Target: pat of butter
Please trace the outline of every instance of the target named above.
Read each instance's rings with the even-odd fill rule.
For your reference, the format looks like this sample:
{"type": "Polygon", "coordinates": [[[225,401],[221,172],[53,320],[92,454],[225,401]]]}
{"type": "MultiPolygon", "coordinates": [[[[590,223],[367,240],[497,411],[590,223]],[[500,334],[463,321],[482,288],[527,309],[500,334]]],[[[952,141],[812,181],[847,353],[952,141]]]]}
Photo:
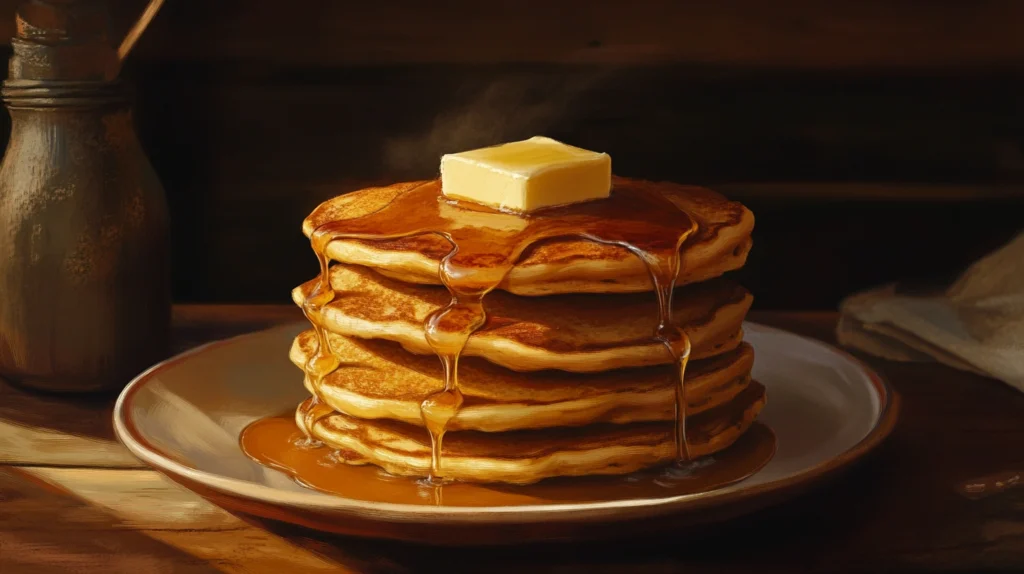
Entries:
{"type": "Polygon", "coordinates": [[[443,195],[515,212],[528,212],[542,208],[609,197],[611,185],[611,159],[608,154],[589,151],[564,144],[549,138],[537,136],[526,140],[442,156],[440,169],[443,195]]]}

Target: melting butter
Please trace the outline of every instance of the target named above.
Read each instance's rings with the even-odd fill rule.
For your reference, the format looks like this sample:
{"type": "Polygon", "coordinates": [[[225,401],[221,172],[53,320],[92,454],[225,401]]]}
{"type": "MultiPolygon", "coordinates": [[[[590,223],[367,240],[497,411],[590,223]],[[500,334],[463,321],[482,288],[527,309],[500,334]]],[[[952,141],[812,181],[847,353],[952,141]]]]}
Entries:
{"type": "Polygon", "coordinates": [[[611,186],[611,159],[608,154],[590,151],[568,145],[549,138],[537,136],[526,140],[452,154],[444,155],[440,161],[442,192],[446,197],[470,201],[503,210],[524,213],[547,207],[564,205],[609,197],[611,186]]]}

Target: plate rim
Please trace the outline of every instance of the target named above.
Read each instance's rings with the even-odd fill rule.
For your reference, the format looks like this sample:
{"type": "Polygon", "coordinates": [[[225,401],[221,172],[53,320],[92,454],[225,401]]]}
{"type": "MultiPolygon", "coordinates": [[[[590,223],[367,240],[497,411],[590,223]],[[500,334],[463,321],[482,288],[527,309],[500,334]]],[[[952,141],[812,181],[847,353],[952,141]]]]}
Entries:
{"type": "Polygon", "coordinates": [[[117,397],[112,414],[115,437],[137,458],[151,468],[194,491],[190,484],[213,490],[220,495],[304,510],[404,522],[428,520],[433,522],[462,523],[480,522],[525,523],[563,519],[569,513],[574,520],[584,520],[599,515],[655,516],[742,502],[775,493],[784,493],[802,485],[815,483],[856,462],[880,445],[891,433],[899,420],[901,397],[880,374],[860,359],[834,345],[787,330],[749,321],[744,324],[765,332],[794,337],[848,361],[865,376],[878,397],[879,409],[871,428],[857,443],[831,459],[797,474],[752,486],[743,486],[744,481],[718,489],[657,499],[628,499],[611,501],[513,506],[446,507],[365,501],[317,492],[287,492],[268,486],[196,469],[179,462],[150,446],[128,419],[128,406],[134,394],[158,373],[209,350],[279,330],[290,330],[304,325],[301,320],[201,344],[156,363],[132,379],[117,397]]]}

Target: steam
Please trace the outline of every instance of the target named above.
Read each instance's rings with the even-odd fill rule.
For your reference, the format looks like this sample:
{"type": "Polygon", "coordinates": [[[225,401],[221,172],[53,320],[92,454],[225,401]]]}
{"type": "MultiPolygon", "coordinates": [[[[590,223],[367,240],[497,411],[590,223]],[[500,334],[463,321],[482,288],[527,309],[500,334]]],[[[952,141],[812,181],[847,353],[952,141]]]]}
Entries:
{"type": "Polygon", "coordinates": [[[383,153],[385,167],[393,176],[414,174],[418,177],[431,177],[437,173],[438,161],[441,155],[541,135],[555,136],[556,131],[572,124],[581,111],[584,96],[609,80],[613,73],[609,68],[596,71],[572,72],[557,77],[516,75],[503,77],[492,81],[471,96],[469,103],[440,113],[425,132],[391,139],[385,142],[383,153]]]}

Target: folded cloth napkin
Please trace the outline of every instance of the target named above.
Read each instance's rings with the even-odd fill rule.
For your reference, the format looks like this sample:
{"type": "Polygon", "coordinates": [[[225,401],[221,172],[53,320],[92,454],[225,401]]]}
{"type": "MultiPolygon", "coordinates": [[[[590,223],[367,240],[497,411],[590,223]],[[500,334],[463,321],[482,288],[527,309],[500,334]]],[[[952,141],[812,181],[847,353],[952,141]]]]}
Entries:
{"type": "Polygon", "coordinates": [[[887,285],[851,296],[841,303],[837,336],[839,343],[888,359],[903,361],[938,361],[957,368],[993,377],[1024,391],[1024,231],[1006,245],[975,262],[945,291],[927,295],[906,295],[898,293],[894,285],[887,285]]]}

